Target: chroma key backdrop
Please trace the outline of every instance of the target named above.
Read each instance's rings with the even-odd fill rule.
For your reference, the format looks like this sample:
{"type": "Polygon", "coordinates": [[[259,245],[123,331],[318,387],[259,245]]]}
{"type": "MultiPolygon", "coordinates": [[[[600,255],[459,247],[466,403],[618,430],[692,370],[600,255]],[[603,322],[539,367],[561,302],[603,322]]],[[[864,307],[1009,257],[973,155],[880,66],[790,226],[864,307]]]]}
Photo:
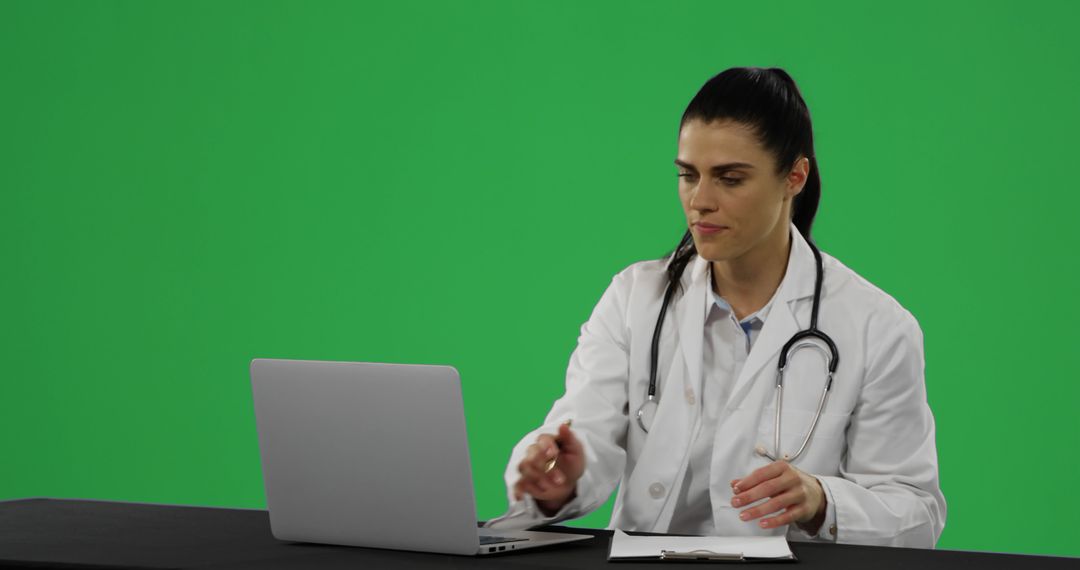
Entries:
{"type": "MultiPolygon", "coordinates": [[[[941,548],[1080,556],[1078,376],[1077,135],[1080,130],[1080,37],[1076,2],[859,2],[409,1],[109,1],[67,2],[6,0],[0,8],[0,499],[40,496],[246,507],[265,507],[248,371],[253,357],[451,364],[461,370],[480,518],[497,516],[507,504],[503,473],[512,444],[538,423],[563,390],[566,367],[581,327],[613,275],[630,263],[667,254],[685,230],[673,162],[679,116],[695,92],[711,76],[730,66],[782,66],[795,78],[811,108],[824,195],[813,235],[820,246],[903,303],[919,320],[925,336],[927,390],[936,421],[941,482],[949,507],[941,548]]],[[[611,505],[571,524],[605,527],[611,505]]]]}

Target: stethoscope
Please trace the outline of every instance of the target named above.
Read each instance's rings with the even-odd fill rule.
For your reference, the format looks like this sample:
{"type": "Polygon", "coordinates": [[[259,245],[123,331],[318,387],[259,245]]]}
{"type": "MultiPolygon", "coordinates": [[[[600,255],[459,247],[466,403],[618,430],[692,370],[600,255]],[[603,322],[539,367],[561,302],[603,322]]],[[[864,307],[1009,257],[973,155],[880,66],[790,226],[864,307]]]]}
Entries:
{"type": "MultiPolygon", "coordinates": [[[[818,422],[831,386],[839,358],[838,350],[832,339],[817,328],[817,324],[823,275],[823,262],[819,250],[808,240],[807,242],[814,254],[816,263],[816,275],[811,318],[809,328],[795,333],[782,348],[779,359],[775,395],[777,400],[774,435],[774,452],[770,453],[761,445],[755,446],[755,452],[774,461],[781,457],[788,462],[794,461],[802,453],[809,441],[818,422]],[[810,428],[798,449],[793,455],[781,454],[780,441],[783,394],[784,371],[791,353],[804,348],[811,348],[820,352],[826,361],[827,378],[817,406],[810,428]],[[828,346],[828,352],[818,344],[810,341],[811,337],[817,339],[828,346]]],[[[637,411],[637,420],[640,427],[648,434],[645,418],[647,410],[654,414],[657,407],[656,384],[659,350],[659,340],[663,321],[678,279],[674,279],[668,284],[652,338],[650,380],[647,398],[637,411]]]]}

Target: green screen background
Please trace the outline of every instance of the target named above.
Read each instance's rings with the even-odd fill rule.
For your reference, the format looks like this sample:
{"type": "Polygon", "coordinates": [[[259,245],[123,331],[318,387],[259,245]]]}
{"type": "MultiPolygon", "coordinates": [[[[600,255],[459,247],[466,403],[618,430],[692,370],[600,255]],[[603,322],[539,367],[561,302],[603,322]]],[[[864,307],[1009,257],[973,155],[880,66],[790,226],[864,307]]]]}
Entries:
{"type": "MultiPolygon", "coordinates": [[[[910,308],[925,330],[928,394],[937,422],[941,480],[949,511],[940,547],[1078,556],[1076,324],[1080,315],[1073,221],[1078,210],[1075,133],[1080,129],[1078,4],[1067,2],[748,3],[744,2],[393,2],[1,2],[0,7],[0,363],[0,498],[43,496],[246,507],[265,506],[247,366],[253,356],[453,364],[462,374],[480,518],[498,515],[506,505],[502,474],[511,446],[538,423],[563,388],[565,369],[580,328],[613,274],[634,261],[663,256],[684,228],[673,163],[680,112],[705,80],[730,65],[783,66],[797,79],[813,115],[824,196],[814,234],[821,246],[910,308]]],[[[606,526],[611,505],[575,524],[606,526]]]]}

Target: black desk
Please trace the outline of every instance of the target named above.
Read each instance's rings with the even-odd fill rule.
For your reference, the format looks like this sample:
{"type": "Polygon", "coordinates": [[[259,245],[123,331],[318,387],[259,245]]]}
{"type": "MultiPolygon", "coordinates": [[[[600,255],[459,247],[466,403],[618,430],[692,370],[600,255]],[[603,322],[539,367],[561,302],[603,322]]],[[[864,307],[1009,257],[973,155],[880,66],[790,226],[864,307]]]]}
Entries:
{"type": "MultiPolygon", "coordinates": [[[[654,563],[607,563],[610,531],[556,527],[550,529],[596,535],[594,540],[504,555],[465,557],[361,548],[285,543],[272,538],[267,511],[76,500],[26,499],[0,502],[0,566],[24,566],[86,568],[126,567],[134,568],[278,569],[395,568],[606,568],[610,570],[663,567],[654,563]]],[[[800,562],[772,564],[788,569],[903,568],[931,569],[964,567],[986,570],[1001,568],[1080,569],[1080,558],[1061,558],[954,551],[796,543],[791,544],[800,562]]]]}

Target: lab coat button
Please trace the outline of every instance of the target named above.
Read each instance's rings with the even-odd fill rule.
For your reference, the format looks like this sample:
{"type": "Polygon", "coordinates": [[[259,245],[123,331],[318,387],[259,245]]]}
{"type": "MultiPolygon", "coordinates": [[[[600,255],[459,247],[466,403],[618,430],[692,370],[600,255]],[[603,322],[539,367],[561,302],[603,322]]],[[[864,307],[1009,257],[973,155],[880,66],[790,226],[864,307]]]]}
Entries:
{"type": "Polygon", "coordinates": [[[686,400],[689,405],[694,405],[696,400],[693,391],[688,389],[685,394],[686,400]]]}
{"type": "Polygon", "coordinates": [[[664,486],[659,483],[653,483],[649,488],[649,492],[652,497],[656,499],[662,498],[664,496],[665,490],[664,486]]]}

